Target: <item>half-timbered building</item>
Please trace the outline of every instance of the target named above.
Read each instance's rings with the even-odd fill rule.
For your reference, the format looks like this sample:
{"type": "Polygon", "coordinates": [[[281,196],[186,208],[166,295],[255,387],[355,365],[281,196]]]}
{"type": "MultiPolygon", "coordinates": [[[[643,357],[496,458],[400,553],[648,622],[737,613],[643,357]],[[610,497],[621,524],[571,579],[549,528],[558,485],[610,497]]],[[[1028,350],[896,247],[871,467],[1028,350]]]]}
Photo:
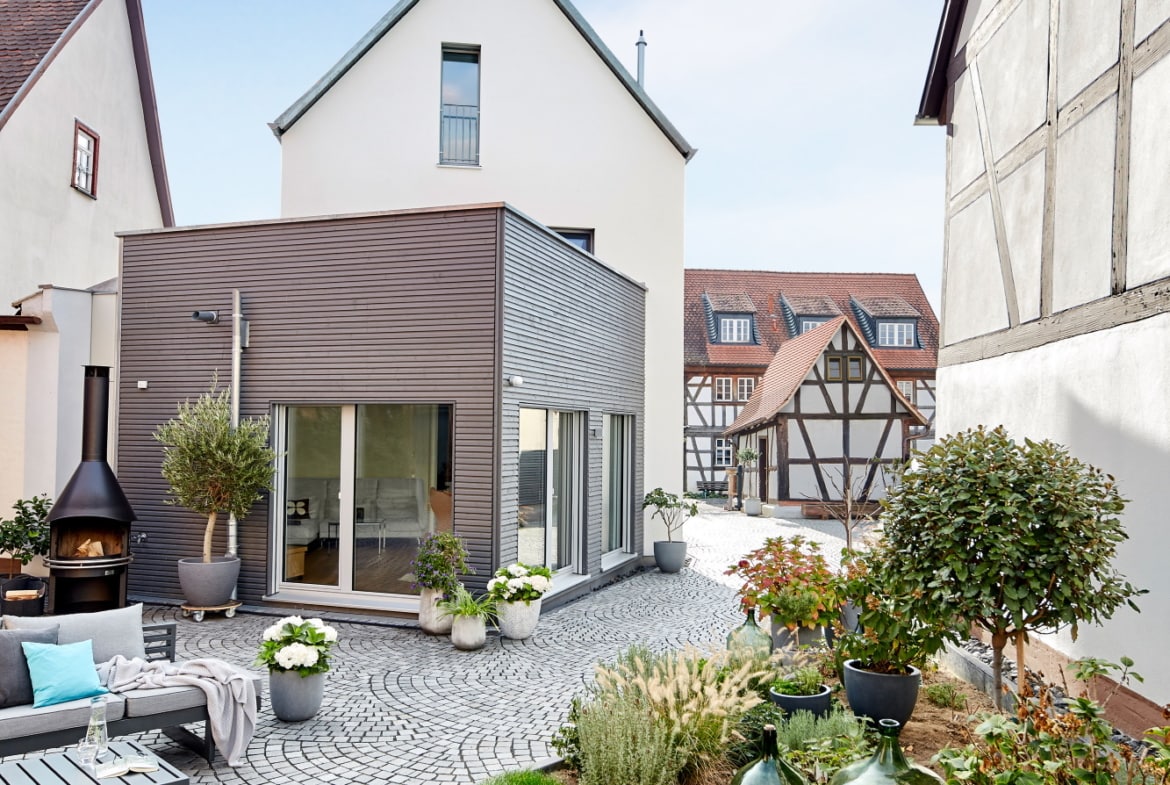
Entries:
{"type": "MultiPolygon", "coordinates": [[[[736,421],[775,357],[786,344],[836,318],[843,317],[868,348],[873,362],[926,420],[894,439],[913,438],[920,447],[930,435],[935,404],[934,377],[939,323],[915,275],[898,274],[823,273],[687,269],[685,291],[685,364],[684,377],[686,465],[685,487],[692,492],[727,489],[726,469],[735,463],[734,439],[723,432],[736,421]]],[[[777,469],[771,463],[774,453],[760,466],[775,478],[777,469]]],[[[763,489],[765,501],[775,498],[776,487],[763,489]]]]}
{"type": "Polygon", "coordinates": [[[874,499],[883,493],[893,463],[907,459],[910,441],[916,430],[926,426],[928,420],[905,397],[875,357],[868,338],[848,319],[840,314],[781,345],[762,378],[733,424],[722,434],[738,448],[751,448],[759,454],[758,472],[752,479],[752,494],[773,501],[840,500],[847,487],[860,499],[874,499]]]}
{"type": "MultiPolygon", "coordinates": [[[[1120,611],[1107,623],[1029,639],[1029,663],[1053,673],[1061,659],[1131,657],[1139,664],[1165,662],[1170,632],[1170,578],[1165,566],[1165,470],[1170,458],[1170,190],[1166,118],[1170,105],[1170,4],[1153,0],[1086,2],[1079,0],[946,0],[917,116],[918,122],[947,129],[945,216],[944,329],[939,357],[940,435],[981,424],[1004,425],[1015,438],[1052,439],[1066,445],[1075,456],[1112,474],[1128,503],[1123,520],[1131,541],[1119,546],[1116,567],[1149,594],[1140,600],[1141,615],[1120,611]]],[[[1110,705],[1111,719],[1130,733],[1163,723],[1160,706],[1170,701],[1170,668],[1154,667],[1132,693],[1123,688],[1110,705]]]]}

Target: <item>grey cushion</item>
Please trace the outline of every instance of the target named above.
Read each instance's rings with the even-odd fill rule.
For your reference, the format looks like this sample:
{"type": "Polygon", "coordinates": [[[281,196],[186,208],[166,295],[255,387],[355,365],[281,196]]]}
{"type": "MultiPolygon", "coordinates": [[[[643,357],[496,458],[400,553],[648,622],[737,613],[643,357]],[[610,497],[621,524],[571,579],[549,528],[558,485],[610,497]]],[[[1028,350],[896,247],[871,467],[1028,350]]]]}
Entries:
{"type": "Polygon", "coordinates": [[[206,705],[206,695],[202,689],[192,686],[180,686],[133,690],[119,694],[126,700],[126,715],[130,717],[142,717],[170,711],[202,706],[206,705]]]}
{"type": "Polygon", "coordinates": [[[5,629],[44,629],[55,625],[59,626],[57,643],[64,644],[93,640],[94,663],[105,662],[120,654],[124,657],[146,659],[142,628],[142,604],[137,604],[125,608],[87,613],[80,613],[46,617],[3,616],[5,629]]]}
{"type": "Polygon", "coordinates": [[[27,664],[20,642],[32,642],[50,644],[57,644],[58,625],[52,624],[43,629],[31,630],[0,630],[0,708],[33,703],[33,690],[27,664]]]}
{"type": "MultiPolygon", "coordinates": [[[[79,738],[83,735],[90,717],[90,698],[83,698],[33,710],[31,704],[0,709],[0,737],[5,739],[29,736],[59,730],[77,729],[79,738]]],[[[125,703],[121,696],[112,694],[107,696],[107,722],[122,719],[125,715],[125,703]]]]}

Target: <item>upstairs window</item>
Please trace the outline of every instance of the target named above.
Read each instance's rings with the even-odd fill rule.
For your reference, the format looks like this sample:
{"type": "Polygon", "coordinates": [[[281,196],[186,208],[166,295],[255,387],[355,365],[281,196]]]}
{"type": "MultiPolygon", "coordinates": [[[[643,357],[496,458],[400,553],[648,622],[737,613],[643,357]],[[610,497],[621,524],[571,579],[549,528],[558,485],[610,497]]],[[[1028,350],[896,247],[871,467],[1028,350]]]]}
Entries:
{"type": "Polygon", "coordinates": [[[732,377],[715,377],[715,401],[732,401],[732,377]]]}
{"type": "Polygon", "coordinates": [[[440,149],[440,164],[471,166],[479,166],[479,47],[444,47],[442,51],[440,149]]]}
{"type": "Polygon", "coordinates": [[[755,379],[751,377],[742,377],[737,380],[737,386],[738,400],[743,401],[749,400],[754,390],[755,384],[755,379]]]}
{"type": "Polygon", "coordinates": [[[714,449],[714,461],[713,465],[717,467],[726,467],[732,465],[733,443],[731,439],[716,438],[714,449]]]}
{"type": "Polygon", "coordinates": [[[863,358],[856,356],[850,356],[846,358],[847,366],[847,379],[850,381],[860,381],[864,379],[864,369],[863,358]]]}
{"type": "Polygon", "coordinates": [[[878,321],[878,345],[884,347],[916,347],[915,325],[911,322],[878,321]]]}
{"type": "Polygon", "coordinates": [[[593,230],[573,229],[556,229],[552,229],[563,238],[578,247],[582,250],[591,253],[593,252],[593,230]]]}
{"type": "Polygon", "coordinates": [[[913,404],[915,401],[915,382],[908,380],[901,380],[897,382],[898,389],[905,398],[913,404]]]}
{"type": "Polygon", "coordinates": [[[93,131],[79,122],[75,122],[75,143],[73,157],[72,184],[74,188],[91,197],[96,198],[99,139],[98,135],[93,131]]]}
{"type": "Polygon", "coordinates": [[[802,318],[800,322],[800,334],[806,333],[828,322],[828,319],[806,318],[802,318]]]}
{"type": "Polygon", "coordinates": [[[719,337],[720,343],[752,343],[751,316],[719,316],[719,337]]]}

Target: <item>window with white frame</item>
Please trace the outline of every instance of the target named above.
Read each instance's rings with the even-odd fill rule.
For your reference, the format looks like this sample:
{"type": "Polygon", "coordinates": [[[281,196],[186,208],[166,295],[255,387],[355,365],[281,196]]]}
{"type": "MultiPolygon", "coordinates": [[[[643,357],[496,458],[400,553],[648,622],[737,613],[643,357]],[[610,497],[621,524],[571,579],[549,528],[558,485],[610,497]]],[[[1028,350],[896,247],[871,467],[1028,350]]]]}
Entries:
{"type": "Polygon", "coordinates": [[[74,147],[72,177],[72,187],[91,197],[96,198],[98,152],[99,138],[96,133],[79,122],[75,121],[74,147]]]}
{"type": "Polygon", "coordinates": [[[900,392],[906,399],[912,403],[915,403],[915,383],[912,381],[903,380],[896,383],[900,392]]]}
{"type": "Polygon", "coordinates": [[[755,387],[755,379],[751,377],[742,377],[737,380],[737,386],[738,400],[742,401],[746,401],[750,399],[755,387]]]}
{"type": "Polygon", "coordinates": [[[800,333],[803,334],[824,324],[828,321],[827,319],[807,318],[802,318],[800,324],[800,333]]]}
{"type": "Polygon", "coordinates": [[[750,343],[752,339],[751,318],[747,316],[722,316],[719,320],[719,338],[721,343],[750,343]]]}
{"type": "Polygon", "coordinates": [[[731,439],[715,438],[714,455],[714,466],[719,467],[724,467],[732,465],[733,461],[733,443],[731,439]]]}
{"type": "Polygon", "coordinates": [[[732,395],[732,377],[716,377],[714,381],[715,393],[715,401],[729,401],[733,400],[732,395]]]}
{"type": "Polygon", "coordinates": [[[878,325],[878,345],[888,347],[912,347],[916,346],[915,335],[915,325],[909,322],[880,321],[878,325]]]}

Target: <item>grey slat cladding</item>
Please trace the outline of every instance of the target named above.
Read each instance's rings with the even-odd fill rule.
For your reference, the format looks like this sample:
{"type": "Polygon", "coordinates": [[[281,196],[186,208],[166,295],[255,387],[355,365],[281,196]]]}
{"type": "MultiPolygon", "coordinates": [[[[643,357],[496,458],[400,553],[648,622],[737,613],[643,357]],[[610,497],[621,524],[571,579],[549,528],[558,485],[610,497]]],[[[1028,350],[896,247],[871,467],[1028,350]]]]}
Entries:
{"type": "MultiPolygon", "coordinates": [[[[603,414],[634,415],[637,450],[634,503],[642,498],[645,316],[645,292],[642,287],[513,212],[504,211],[504,262],[502,376],[519,375],[525,379],[521,387],[502,387],[500,511],[500,562],[507,565],[517,557],[519,409],[525,407],[586,412],[586,499],[584,555],[578,571],[596,574],[600,567],[601,539],[601,437],[588,436],[594,427],[601,433],[603,414]]],[[[641,552],[641,507],[632,515],[634,552],[641,552]]]]}
{"type": "MultiPolygon", "coordinates": [[[[189,511],[163,504],[167,487],[159,472],[162,451],[150,433],[175,412],[176,403],[206,391],[214,371],[226,385],[231,370],[231,289],[241,289],[244,312],[251,324],[251,346],[243,354],[241,415],[270,415],[274,404],[449,403],[454,406],[455,523],[481,575],[493,565],[492,517],[476,512],[493,508],[497,453],[494,420],[499,384],[496,329],[499,207],[488,207],[275,222],[127,235],[123,239],[120,394],[118,447],[119,477],[138,516],[133,532],[147,535],[147,542],[135,544],[129,584],[131,593],[179,598],[175,559],[200,554],[203,522],[189,511]],[[223,323],[210,326],[191,321],[192,310],[219,309],[223,323]],[[137,380],[149,380],[148,390],[136,389],[137,380]]],[[[239,528],[241,566],[240,599],[256,601],[267,591],[268,499],[258,503],[239,528]]],[[[215,549],[222,553],[226,527],[218,526],[215,549]]]]}

